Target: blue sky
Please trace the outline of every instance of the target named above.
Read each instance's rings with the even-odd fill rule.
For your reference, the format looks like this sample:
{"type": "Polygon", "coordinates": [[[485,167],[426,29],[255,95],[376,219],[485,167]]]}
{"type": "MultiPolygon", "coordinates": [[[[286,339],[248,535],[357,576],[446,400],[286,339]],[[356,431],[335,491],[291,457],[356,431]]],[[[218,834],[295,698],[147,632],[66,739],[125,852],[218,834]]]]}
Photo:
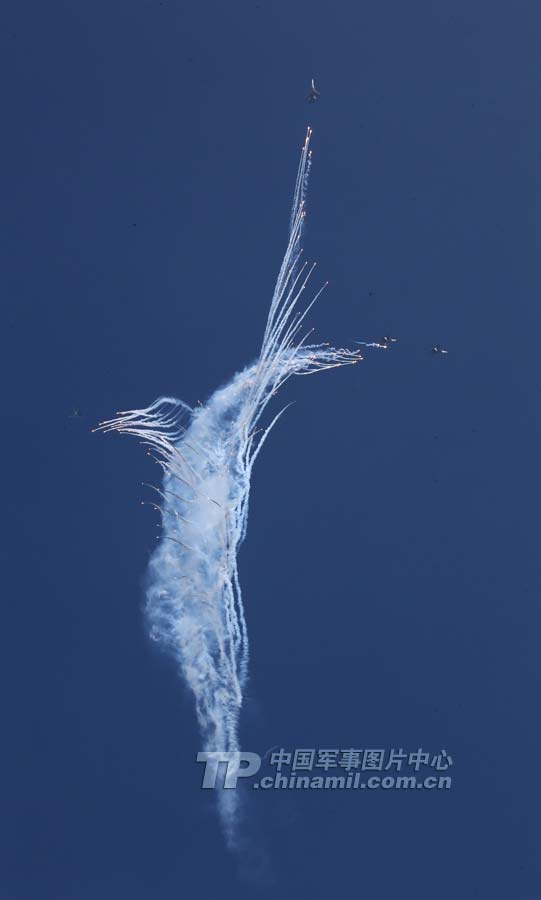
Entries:
{"type": "Polygon", "coordinates": [[[540,895],[537,800],[539,661],[538,643],[539,279],[541,141],[538,42],[541,13],[536,2],[384,2],[181,4],[175,0],[124,0],[43,4],[31,1],[6,8],[2,38],[4,70],[2,306],[3,310],[5,524],[2,659],[4,671],[2,900],[169,900],[182,896],[321,898],[350,888],[378,900],[399,895],[530,900],[540,895]],[[192,707],[172,663],[156,652],[143,631],[142,578],[155,541],[156,517],[139,503],[156,472],[136,442],[90,433],[96,421],[170,393],[194,405],[256,355],[284,245],[297,160],[307,124],[312,124],[314,156],[305,247],[329,286],[311,315],[316,337],[342,346],[393,332],[400,340],[389,351],[368,353],[362,365],[288,383],[282,399],[296,401],[272,434],[255,468],[248,537],[239,560],[252,646],[251,678],[240,736],[247,750],[287,747],[445,747],[454,759],[452,790],[443,793],[266,793],[252,802],[253,826],[269,855],[272,879],[246,884],[223,843],[211,801],[200,789],[199,745],[192,707]],[[304,102],[313,75],[322,94],[318,105],[304,102]],[[434,342],[450,348],[444,359],[429,353],[434,342]],[[68,418],[74,405],[83,411],[82,421],[68,418]]]}

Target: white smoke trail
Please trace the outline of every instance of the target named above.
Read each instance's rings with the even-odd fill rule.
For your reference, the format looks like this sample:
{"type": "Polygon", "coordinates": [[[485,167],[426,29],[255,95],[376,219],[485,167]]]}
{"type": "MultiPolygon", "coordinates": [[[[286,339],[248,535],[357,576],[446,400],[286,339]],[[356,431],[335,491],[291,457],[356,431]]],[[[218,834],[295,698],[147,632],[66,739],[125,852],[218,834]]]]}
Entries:
{"type": "MultiPolygon", "coordinates": [[[[314,267],[300,264],[300,241],[305,214],[305,196],[311,156],[309,148],[311,133],[308,128],[296,180],[288,243],[273,295],[259,358],[211,396],[206,406],[192,410],[179,400],[163,397],[147,408],[124,412],[99,426],[100,430],[128,433],[141,437],[163,470],[163,486],[157,490],[164,534],[149,564],[147,607],[152,637],[166,645],[177,658],[186,682],[194,696],[198,721],[206,751],[238,751],[238,723],[248,665],[248,638],[237,566],[237,552],[246,532],[251,473],[255,460],[281,411],[266,428],[258,427],[264,410],[281,385],[293,374],[310,374],[325,369],[356,363],[362,358],[360,351],[335,349],[323,344],[309,345],[297,338],[305,317],[323,287],[302,312],[297,307],[314,267]]],[[[234,845],[238,811],[238,791],[219,791],[221,818],[229,841],[234,845]]]]}

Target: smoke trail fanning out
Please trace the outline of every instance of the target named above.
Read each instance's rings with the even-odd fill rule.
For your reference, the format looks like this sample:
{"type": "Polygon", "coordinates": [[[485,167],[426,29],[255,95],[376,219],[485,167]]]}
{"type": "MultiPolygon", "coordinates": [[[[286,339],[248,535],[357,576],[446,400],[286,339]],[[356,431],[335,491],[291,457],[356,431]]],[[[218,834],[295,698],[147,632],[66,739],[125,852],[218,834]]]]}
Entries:
{"type": "MultiPolygon", "coordinates": [[[[301,312],[297,307],[314,267],[302,264],[300,243],[305,215],[305,197],[311,158],[309,128],[302,151],[295,188],[287,247],[273,294],[259,358],[213,394],[205,406],[193,410],[179,400],[163,397],[146,408],[119,413],[117,418],[100,424],[100,430],[128,433],[141,437],[163,470],[163,484],[157,490],[157,505],[162,517],[162,538],[150,561],[147,595],[147,610],[153,639],[162,642],[175,656],[194,698],[205,751],[238,750],[238,724],[248,666],[248,638],[237,565],[237,552],[246,534],[250,481],[254,462],[280,413],[265,427],[260,427],[261,417],[271,398],[292,374],[311,374],[321,370],[358,362],[362,358],[360,351],[334,349],[325,344],[309,344],[298,336],[306,316],[322,289],[301,312]]],[[[226,835],[234,844],[239,791],[220,791],[219,804],[226,835]]]]}

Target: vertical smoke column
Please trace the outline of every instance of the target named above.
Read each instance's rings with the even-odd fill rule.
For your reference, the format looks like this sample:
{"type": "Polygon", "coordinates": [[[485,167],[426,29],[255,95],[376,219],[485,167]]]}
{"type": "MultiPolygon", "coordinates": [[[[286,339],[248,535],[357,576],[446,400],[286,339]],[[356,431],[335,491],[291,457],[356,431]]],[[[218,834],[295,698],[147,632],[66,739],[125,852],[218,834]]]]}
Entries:
{"type": "MultiPolygon", "coordinates": [[[[325,345],[309,345],[299,335],[305,316],[323,288],[301,312],[297,307],[314,267],[302,264],[300,243],[305,214],[305,199],[310,161],[310,129],[308,129],[297,173],[286,252],[276,281],[259,358],[211,396],[205,406],[194,410],[177,399],[161,398],[145,409],[124,412],[99,426],[101,430],[129,433],[140,437],[163,470],[163,484],[154,490],[162,521],[162,537],[149,563],[146,607],[152,637],[173,653],[194,699],[205,751],[238,751],[238,725],[248,664],[248,638],[237,565],[238,549],[246,533],[251,473],[255,460],[280,413],[263,429],[259,424],[264,410],[281,385],[293,374],[307,374],[360,361],[360,351],[335,349],[325,345]]],[[[238,791],[220,791],[219,800],[221,815],[229,841],[234,844],[238,807],[238,791]]]]}

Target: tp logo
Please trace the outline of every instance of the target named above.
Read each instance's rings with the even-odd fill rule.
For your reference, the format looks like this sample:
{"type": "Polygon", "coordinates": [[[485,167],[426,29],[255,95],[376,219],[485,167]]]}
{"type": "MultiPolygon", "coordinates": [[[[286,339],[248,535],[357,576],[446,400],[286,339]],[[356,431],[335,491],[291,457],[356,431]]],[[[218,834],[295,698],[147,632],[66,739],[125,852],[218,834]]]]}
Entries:
{"type": "Polygon", "coordinates": [[[236,751],[199,751],[196,758],[197,762],[205,762],[205,767],[202,788],[211,789],[215,788],[220,763],[226,765],[223,789],[236,789],[238,779],[248,777],[258,772],[261,766],[261,758],[257,753],[236,751]],[[247,764],[241,767],[241,763],[247,764]]]}

